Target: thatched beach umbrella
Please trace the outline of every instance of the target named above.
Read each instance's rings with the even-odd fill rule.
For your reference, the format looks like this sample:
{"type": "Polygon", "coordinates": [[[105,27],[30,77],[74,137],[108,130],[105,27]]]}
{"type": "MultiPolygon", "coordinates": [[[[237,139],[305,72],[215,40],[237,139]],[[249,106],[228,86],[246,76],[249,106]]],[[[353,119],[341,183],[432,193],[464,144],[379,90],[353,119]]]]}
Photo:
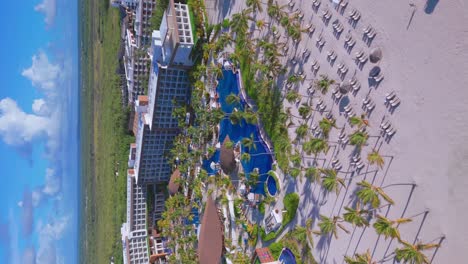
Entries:
{"type": "Polygon", "coordinates": [[[198,244],[198,251],[197,249],[199,263],[219,263],[225,250],[224,247],[224,229],[217,211],[217,208],[211,196],[208,197],[205,208],[201,222],[198,244]]]}
{"type": "Polygon", "coordinates": [[[228,135],[227,135],[223,142],[223,143],[220,150],[220,165],[225,174],[229,174],[234,171],[236,167],[236,163],[233,148],[228,148],[226,147],[227,143],[231,141],[228,135]]]}
{"type": "Polygon", "coordinates": [[[370,53],[369,58],[370,62],[375,63],[376,63],[382,59],[383,54],[381,49],[377,47],[377,48],[372,49],[370,53]]]}
{"type": "Polygon", "coordinates": [[[341,82],[339,85],[339,92],[344,95],[346,95],[351,89],[352,88],[350,83],[348,82],[341,82]]]}

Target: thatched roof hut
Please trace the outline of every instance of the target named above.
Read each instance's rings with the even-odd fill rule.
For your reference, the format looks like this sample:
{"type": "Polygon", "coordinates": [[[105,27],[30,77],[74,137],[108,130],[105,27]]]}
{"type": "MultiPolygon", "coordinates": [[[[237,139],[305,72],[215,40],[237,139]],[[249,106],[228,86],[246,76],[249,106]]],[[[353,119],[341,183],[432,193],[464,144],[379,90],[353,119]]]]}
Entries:
{"type": "Polygon", "coordinates": [[[221,263],[221,260],[224,253],[224,233],[223,226],[219,217],[217,208],[211,196],[208,196],[203,216],[201,223],[199,239],[198,246],[198,263],[217,264],[221,263]]]}
{"type": "Polygon", "coordinates": [[[220,150],[220,164],[221,168],[225,174],[229,174],[235,170],[237,164],[235,158],[234,151],[232,147],[230,148],[226,147],[227,143],[231,141],[228,135],[227,135],[223,142],[223,143],[220,150]]]}
{"type": "Polygon", "coordinates": [[[177,193],[179,189],[180,186],[178,182],[178,179],[180,179],[180,173],[179,169],[177,169],[172,173],[168,186],[168,190],[170,195],[173,195],[177,193]]]}

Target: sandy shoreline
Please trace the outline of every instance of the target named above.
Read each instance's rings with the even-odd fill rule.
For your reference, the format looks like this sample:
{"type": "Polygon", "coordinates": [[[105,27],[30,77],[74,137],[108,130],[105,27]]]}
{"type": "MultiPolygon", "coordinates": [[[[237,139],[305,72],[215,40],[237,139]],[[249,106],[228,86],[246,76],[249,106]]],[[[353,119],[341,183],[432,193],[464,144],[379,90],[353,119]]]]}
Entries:
{"type": "MultiPolygon", "coordinates": [[[[447,236],[438,252],[428,251],[429,258],[434,258],[433,263],[459,263],[464,258],[463,249],[468,248],[468,230],[463,230],[461,219],[468,219],[466,191],[468,181],[466,177],[468,153],[468,90],[468,27],[467,6],[461,1],[428,1],[430,6],[426,8],[426,1],[414,1],[414,7],[405,1],[383,2],[357,0],[349,3],[343,15],[355,8],[362,14],[355,28],[348,23],[346,18],[334,9],[331,2],[323,0],[317,14],[308,1],[296,1],[293,10],[298,8],[305,13],[302,25],[313,23],[317,31],[310,37],[303,33],[297,51],[291,44],[289,54],[299,53],[307,48],[311,53],[309,59],[290,68],[291,72],[305,71],[307,80],[299,88],[300,94],[306,94],[308,84],[314,77],[310,69],[315,58],[321,66],[319,72],[338,80],[337,65],[343,62],[349,69],[344,81],[355,75],[362,87],[355,96],[349,95],[349,102],[357,114],[361,113],[362,100],[369,95],[376,104],[369,119],[371,125],[368,129],[371,139],[362,152],[363,158],[376,145],[386,161],[384,169],[365,175],[369,181],[375,177],[375,185],[414,183],[418,186],[413,189],[410,185],[394,185],[384,189],[397,203],[388,212],[381,210],[391,218],[414,216],[413,222],[399,227],[403,238],[411,242],[418,238],[425,242],[437,242],[442,235],[447,236]],[[361,70],[355,63],[353,56],[356,51],[363,50],[367,55],[374,46],[382,49],[383,58],[378,64],[366,63],[361,70]],[[381,119],[388,119],[397,131],[389,143],[378,138],[381,119]],[[370,88],[368,80],[369,72],[377,64],[382,70],[385,79],[375,88],[370,88]],[[394,91],[402,103],[391,112],[384,104],[386,94],[394,91]],[[378,33],[369,48],[362,39],[362,32],[370,24],[378,33]],[[344,38],[349,31],[357,43],[349,54],[343,46],[344,38]],[[332,24],[337,18],[344,27],[344,32],[338,39],[333,35],[332,24]],[[333,14],[328,25],[324,24],[319,16],[327,7],[333,14]],[[316,48],[316,38],[321,32],[326,42],[322,51],[316,48]],[[327,53],[333,49],[337,54],[336,62],[331,65],[327,60],[327,53]]],[[[381,259],[393,251],[397,243],[377,237],[371,227],[365,230],[358,228],[353,234],[351,226],[347,226],[352,232],[348,235],[341,231],[339,240],[333,239],[329,244],[317,237],[314,255],[321,263],[342,263],[343,255],[363,252],[370,247],[375,259],[381,259]]],[[[289,191],[296,191],[302,196],[296,223],[304,225],[306,220],[319,214],[334,215],[343,213],[342,207],[352,203],[352,193],[355,189],[357,180],[351,181],[348,191],[342,190],[337,198],[333,193],[325,198],[317,187],[304,180],[285,184],[289,191]]],[[[244,1],[206,1],[210,21],[222,21],[224,14],[228,16],[241,10],[244,6],[244,1]]],[[[330,92],[322,97],[328,109],[332,110],[339,127],[347,124],[346,133],[352,132],[338,104],[334,103],[330,92]]],[[[345,171],[348,167],[352,146],[342,147],[333,147],[325,157],[328,165],[333,155],[340,160],[345,171]]],[[[336,141],[339,131],[333,129],[329,140],[336,141]]],[[[317,112],[309,124],[317,123],[322,117],[317,112]]],[[[255,18],[268,21],[265,10],[255,18]]],[[[297,116],[297,108],[285,101],[283,106],[291,108],[297,116]]],[[[366,167],[362,172],[375,171],[375,167],[366,167]]],[[[289,136],[294,139],[295,133],[292,128],[289,136]]],[[[279,1],[280,5],[287,1],[279,1]]]]}

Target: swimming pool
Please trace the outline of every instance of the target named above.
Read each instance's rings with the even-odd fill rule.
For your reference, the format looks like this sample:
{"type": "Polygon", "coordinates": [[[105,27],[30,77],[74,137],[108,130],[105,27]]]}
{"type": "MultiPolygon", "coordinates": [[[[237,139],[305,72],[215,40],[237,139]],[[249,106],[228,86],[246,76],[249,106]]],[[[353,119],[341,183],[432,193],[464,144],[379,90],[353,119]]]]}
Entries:
{"type": "MultiPolygon", "coordinates": [[[[222,143],[228,134],[232,142],[237,142],[245,138],[250,138],[252,134],[255,146],[250,149],[243,147],[241,151],[250,154],[250,161],[241,161],[246,176],[248,179],[250,173],[257,167],[259,171],[259,181],[252,192],[257,193],[264,194],[264,184],[272,167],[273,158],[271,153],[265,143],[260,136],[259,126],[247,123],[243,120],[237,124],[232,124],[228,117],[234,110],[236,108],[243,111],[245,107],[245,102],[241,99],[240,103],[236,105],[231,105],[226,102],[226,97],[231,93],[239,96],[239,78],[238,74],[234,74],[231,70],[223,70],[223,77],[217,81],[219,81],[217,88],[221,109],[226,113],[226,117],[220,123],[220,129],[218,141],[222,143]]],[[[210,167],[211,162],[219,163],[219,149],[209,160],[205,160],[203,166],[206,171],[210,174],[217,172],[210,167]]]]}
{"type": "Polygon", "coordinates": [[[268,191],[271,196],[275,196],[277,192],[276,180],[272,176],[268,176],[267,181],[267,187],[268,191]]]}
{"type": "Polygon", "coordinates": [[[287,248],[283,248],[283,249],[278,260],[279,260],[280,263],[285,264],[296,264],[296,260],[294,255],[291,250],[287,248]]]}

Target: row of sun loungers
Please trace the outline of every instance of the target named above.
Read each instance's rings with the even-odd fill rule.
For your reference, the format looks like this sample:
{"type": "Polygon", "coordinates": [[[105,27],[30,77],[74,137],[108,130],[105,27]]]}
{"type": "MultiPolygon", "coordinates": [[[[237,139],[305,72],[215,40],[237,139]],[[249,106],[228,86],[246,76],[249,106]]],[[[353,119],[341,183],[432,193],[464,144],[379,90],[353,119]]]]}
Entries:
{"type": "Polygon", "coordinates": [[[348,105],[344,107],[344,112],[346,117],[349,118],[357,115],[355,113],[354,111],[350,105],[348,105]]]}
{"type": "Polygon", "coordinates": [[[332,26],[335,31],[335,32],[339,34],[340,33],[344,30],[344,26],[338,21],[334,22],[332,26]]]}
{"type": "Polygon", "coordinates": [[[313,0],[312,2],[313,8],[318,8],[320,6],[321,2],[320,0],[313,0]]]}
{"type": "Polygon", "coordinates": [[[359,81],[358,81],[356,77],[353,77],[350,81],[351,87],[352,85],[353,92],[357,92],[361,87],[361,85],[359,81]]]}
{"type": "Polygon", "coordinates": [[[347,73],[348,72],[348,68],[344,63],[340,63],[339,65],[338,63],[338,73],[341,75],[343,75],[347,73]]]}
{"type": "Polygon", "coordinates": [[[348,15],[350,16],[348,16],[351,22],[356,22],[360,19],[361,15],[359,11],[357,9],[353,9],[355,10],[350,11],[348,15]]]}
{"type": "Polygon", "coordinates": [[[369,39],[373,39],[376,35],[377,33],[374,28],[370,25],[368,25],[364,30],[363,28],[364,38],[369,39]]]}
{"type": "Polygon", "coordinates": [[[334,50],[330,50],[327,54],[327,57],[331,60],[329,61],[334,61],[337,57],[337,55],[335,51],[334,50]]]}
{"type": "Polygon", "coordinates": [[[368,111],[372,111],[375,107],[376,105],[375,101],[374,103],[368,95],[364,100],[363,98],[363,105],[362,105],[364,110],[368,111]]]}
{"type": "Polygon", "coordinates": [[[380,125],[382,135],[383,134],[387,136],[387,137],[391,137],[392,136],[396,133],[396,129],[393,127],[392,126],[389,120],[385,120],[387,121],[383,121],[380,125]]]}
{"type": "Polygon", "coordinates": [[[364,52],[363,50],[356,52],[355,55],[356,62],[359,64],[363,64],[367,62],[368,58],[368,57],[364,52]]]}
{"type": "Polygon", "coordinates": [[[335,160],[332,160],[331,164],[333,168],[337,171],[338,171],[342,168],[342,164],[341,163],[338,159],[333,159],[335,160]]]}
{"type": "Polygon", "coordinates": [[[317,36],[317,44],[319,47],[323,47],[324,46],[326,42],[321,34],[318,38],[317,36]]]}
{"type": "Polygon", "coordinates": [[[320,98],[317,105],[319,110],[322,111],[324,111],[326,108],[326,106],[322,98],[320,98]]]}
{"type": "Polygon", "coordinates": [[[329,21],[331,19],[332,13],[328,8],[326,11],[325,9],[322,13],[322,19],[325,21],[329,21]]]}
{"type": "Polygon", "coordinates": [[[351,48],[354,47],[355,43],[356,45],[356,42],[352,37],[350,34],[346,36],[345,39],[345,45],[347,48],[351,48]]]}
{"type": "Polygon", "coordinates": [[[320,66],[317,60],[313,60],[315,61],[312,63],[312,70],[315,72],[319,70],[320,66]]]}
{"type": "Polygon", "coordinates": [[[355,155],[357,156],[352,157],[351,162],[350,161],[351,166],[355,167],[356,172],[357,171],[360,171],[365,165],[365,164],[361,159],[359,155],[355,155]]]}
{"type": "Polygon", "coordinates": [[[401,102],[401,101],[396,95],[395,91],[393,91],[387,94],[386,93],[385,104],[391,106],[392,108],[398,106],[401,102]]]}

